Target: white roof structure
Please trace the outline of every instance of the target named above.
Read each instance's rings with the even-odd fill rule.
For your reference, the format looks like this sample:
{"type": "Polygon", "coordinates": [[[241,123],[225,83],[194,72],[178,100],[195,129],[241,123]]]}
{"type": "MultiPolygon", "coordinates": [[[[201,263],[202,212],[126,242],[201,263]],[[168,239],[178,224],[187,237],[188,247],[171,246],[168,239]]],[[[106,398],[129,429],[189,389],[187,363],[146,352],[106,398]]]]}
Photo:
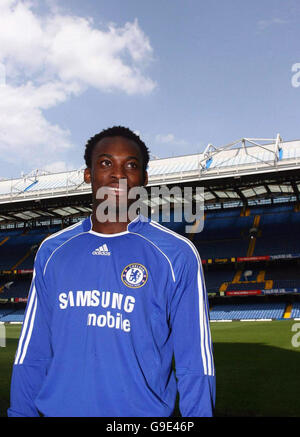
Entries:
{"type": "Polygon", "coordinates": [[[181,181],[194,179],[199,180],[210,179],[229,176],[238,176],[249,174],[261,173],[300,168],[300,140],[283,142],[279,134],[276,139],[252,139],[244,138],[223,147],[217,148],[209,143],[204,152],[200,154],[189,155],[172,158],[159,159],[151,162],[149,168],[150,184],[167,183],[177,178],[181,181]]]}
{"type": "MultiPolygon", "coordinates": [[[[209,144],[203,153],[167,158],[150,160],[148,169],[149,179],[149,186],[180,183],[197,181],[214,180],[227,177],[237,177],[245,175],[300,169],[300,140],[283,142],[279,134],[273,139],[262,139],[244,138],[222,147],[216,147],[209,144]]],[[[5,203],[39,199],[48,199],[52,197],[72,196],[91,192],[91,186],[84,183],[83,176],[83,169],[79,169],[67,172],[57,173],[42,172],[37,169],[28,175],[18,178],[0,181],[0,205],[5,203]]],[[[265,187],[257,187],[258,192],[248,193],[249,197],[262,193],[265,187]]],[[[233,190],[230,196],[234,199],[239,196],[233,190]]],[[[282,189],[270,186],[270,192],[282,189]]],[[[208,200],[210,195],[218,197],[217,191],[213,195],[207,192],[208,200]]],[[[243,193],[247,198],[247,193],[243,193]]]]}

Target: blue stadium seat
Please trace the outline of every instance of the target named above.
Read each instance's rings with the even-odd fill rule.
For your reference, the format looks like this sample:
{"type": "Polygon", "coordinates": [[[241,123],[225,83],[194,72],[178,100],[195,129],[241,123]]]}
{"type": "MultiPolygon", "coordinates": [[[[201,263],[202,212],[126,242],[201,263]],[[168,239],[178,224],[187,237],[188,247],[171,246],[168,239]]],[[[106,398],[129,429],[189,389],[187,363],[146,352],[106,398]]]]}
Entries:
{"type": "Polygon", "coordinates": [[[244,291],[257,290],[261,290],[265,288],[265,282],[256,282],[252,283],[242,282],[240,283],[230,283],[227,288],[227,291],[236,291],[240,290],[244,291]]]}
{"type": "Polygon", "coordinates": [[[24,314],[25,310],[24,309],[20,309],[12,312],[6,315],[1,318],[0,319],[1,322],[18,322],[22,323],[24,319],[24,314]]]}
{"type": "Polygon", "coordinates": [[[246,303],[244,304],[235,304],[217,305],[213,307],[210,311],[210,320],[230,320],[265,319],[280,319],[283,317],[285,308],[285,303],[246,303]]]}
{"type": "Polygon", "coordinates": [[[204,271],[204,276],[206,284],[206,288],[208,292],[213,293],[218,292],[223,282],[229,282],[233,280],[234,274],[234,270],[217,270],[219,269],[212,270],[208,270],[204,271]]]}
{"type": "MultiPolygon", "coordinates": [[[[37,248],[46,235],[45,231],[41,230],[39,233],[35,232],[29,232],[23,236],[21,232],[17,233],[5,233],[9,238],[5,243],[0,246],[0,270],[7,270],[12,268],[27,254],[32,251],[31,255],[31,260],[29,264],[25,262],[25,260],[16,267],[21,268],[28,268],[29,265],[32,267],[33,262],[33,258],[37,248]]],[[[3,240],[2,233],[0,233],[1,240],[3,240]]]]}
{"type": "Polygon", "coordinates": [[[294,304],[293,302],[291,314],[291,318],[300,318],[300,302],[295,302],[294,304]]]}

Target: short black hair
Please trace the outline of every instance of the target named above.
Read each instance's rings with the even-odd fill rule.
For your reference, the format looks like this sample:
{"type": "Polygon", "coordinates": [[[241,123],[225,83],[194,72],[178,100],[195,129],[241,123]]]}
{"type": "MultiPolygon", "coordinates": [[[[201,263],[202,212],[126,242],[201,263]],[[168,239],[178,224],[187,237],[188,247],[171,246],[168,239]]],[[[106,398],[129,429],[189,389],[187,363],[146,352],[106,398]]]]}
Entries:
{"type": "Polygon", "coordinates": [[[135,133],[126,127],[120,126],[115,126],[102,130],[101,132],[95,135],[88,140],[85,147],[84,159],[87,167],[91,169],[92,161],[92,153],[95,146],[98,142],[104,138],[108,137],[112,137],[119,136],[135,142],[140,148],[143,160],[143,171],[145,172],[147,168],[150,158],[149,149],[136,133],[135,133]]]}

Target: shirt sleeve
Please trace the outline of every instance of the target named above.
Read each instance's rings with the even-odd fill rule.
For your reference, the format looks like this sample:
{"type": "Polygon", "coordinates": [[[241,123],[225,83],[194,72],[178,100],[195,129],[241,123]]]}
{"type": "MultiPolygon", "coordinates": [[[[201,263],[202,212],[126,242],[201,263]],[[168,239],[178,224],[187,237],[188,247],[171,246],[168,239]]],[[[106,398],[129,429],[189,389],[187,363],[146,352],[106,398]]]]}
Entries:
{"type": "Polygon", "coordinates": [[[40,390],[46,375],[52,356],[50,330],[49,324],[50,316],[49,300],[43,274],[39,251],[35,259],[32,279],[25,312],[23,325],[16,353],[12,371],[10,402],[10,407],[7,412],[9,417],[19,416],[32,417],[40,415],[35,405],[35,400],[40,390]]]}
{"type": "Polygon", "coordinates": [[[195,247],[191,247],[191,253],[181,263],[181,271],[177,280],[176,290],[171,303],[171,326],[173,338],[176,375],[178,383],[179,401],[180,412],[183,417],[213,417],[215,402],[215,375],[213,353],[209,320],[209,315],[206,290],[200,257],[195,247]]]}

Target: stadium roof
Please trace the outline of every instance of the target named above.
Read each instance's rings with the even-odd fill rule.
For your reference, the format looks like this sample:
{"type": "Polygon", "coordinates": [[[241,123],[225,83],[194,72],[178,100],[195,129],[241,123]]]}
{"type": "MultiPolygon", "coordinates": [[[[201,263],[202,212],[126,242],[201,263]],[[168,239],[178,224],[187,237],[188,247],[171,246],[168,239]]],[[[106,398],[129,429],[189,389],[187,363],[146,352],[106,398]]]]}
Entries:
{"type": "MultiPolygon", "coordinates": [[[[247,204],[248,200],[289,196],[299,201],[300,179],[300,140],[289,141],[283,142],[279,134],[273,139],[263,139],[243,138],[227,145],[218,148],[210,144],[206,148],[203,153],[159,159],[150,160],[148,169],[149,177],[148,186],[173,185],[203,185],[205,189],[205,201],[210,204],[240,202],[247,204]]],[[[76,197],[81,200],[91,194],[91,186],[86,184],[83,179],[83,168],[73,171],[58,173],[52,173],[36,170],[20,178],[10,179],[0,181],[0,220],[28,220],[45,215],[45,208],[39,211],[37,205],[32,209],[33,202],[45,201],[48,207],[51,199],[68,198],[68,204],[52,204],[52,209],[46,208],[46,216],[63,217],[75,214],[86,213],[90,211],[90,202],[74,202],[76,197]],[[13,209],[16,211],[12,216],[9,212],[13,209]],[[22,205],[17,212],[17,203],[22,205]]]]}

